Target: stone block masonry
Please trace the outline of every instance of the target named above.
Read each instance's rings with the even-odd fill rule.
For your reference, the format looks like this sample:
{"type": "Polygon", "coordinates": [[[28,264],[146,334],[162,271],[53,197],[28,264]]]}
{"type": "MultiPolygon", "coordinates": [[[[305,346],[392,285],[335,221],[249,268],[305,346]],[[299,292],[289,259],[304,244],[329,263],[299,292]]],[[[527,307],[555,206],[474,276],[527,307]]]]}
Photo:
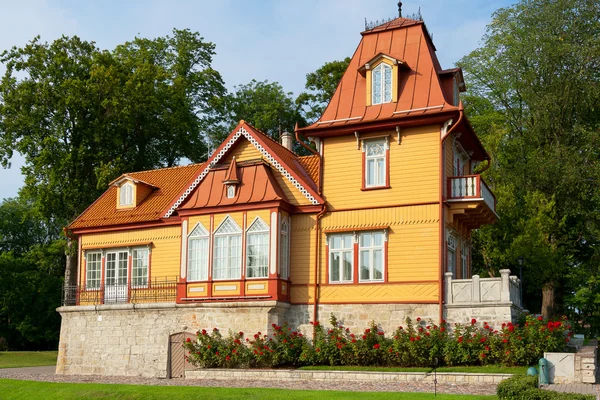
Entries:
{"type": "Polygon", "coordinates": [[[167,374],[169,339],[171,334],[182,332],[194,333],[201,329],[211,329],[217,326],[224,336],[228,335],[228,331],[271,332],[271,324],[282,324],[284,315],[290,304],[276,302],[231,302],[233,303],[181,305],[172,303],[148,304],[130,304],[62,307],[58,309],[62,318],[56,374],[67,374],[160,377],[165,378],[167,374]]]}

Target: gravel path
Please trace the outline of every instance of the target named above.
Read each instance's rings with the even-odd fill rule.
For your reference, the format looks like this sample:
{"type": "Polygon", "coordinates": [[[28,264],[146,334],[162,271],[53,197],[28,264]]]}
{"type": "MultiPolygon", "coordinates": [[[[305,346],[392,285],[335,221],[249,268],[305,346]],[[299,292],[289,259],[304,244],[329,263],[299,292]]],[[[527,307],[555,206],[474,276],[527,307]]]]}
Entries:
{"type": "MultiPolygon", "coordinates": [[[[83,383],[124,384],[174,386],[230,387],[241,388],[275,388],[305,390],[328,390],[378,392],[434,392],[434,385],[430,383],[414,382],[398,383],[384,382],[334,382],[299,380],[295,381],[281,381],[265,380],[261,381],[227,380],[191,380],[112,376],[78,375],[54,375],[54,367],[32,367],[30,368],[0,369],[0,378],[54,382],[83,383]]],[[[496,389],[496,385],[484,384],[437,384],[437,393],[460,394],[493,395],[496,389]]]]}

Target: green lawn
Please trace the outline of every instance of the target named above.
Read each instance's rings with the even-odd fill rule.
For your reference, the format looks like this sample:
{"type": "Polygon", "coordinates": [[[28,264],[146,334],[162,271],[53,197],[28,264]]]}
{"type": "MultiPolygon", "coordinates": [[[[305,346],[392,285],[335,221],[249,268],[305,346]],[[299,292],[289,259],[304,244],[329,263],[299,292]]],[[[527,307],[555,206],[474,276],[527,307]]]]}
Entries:
{"type": "MultiPolygon", "coordinates": [[[[527,367],[506,367],[491,365],[487,366],[467,366],[445,367],[441,367],[437,369],[437,372],[449,372],[472,373],[490,373],[526,375],[527,367]]],[[[428,368],[410,367],[406,368],[386,367],[372,367],[350,366],[305,366],[298,369],[305,370],[328,370],[351,371],[392,372],[433,372],[433,368],[428,368]]]]}
{"type": "Polygon", "coordinates": [[[0,352],[0,369],[5,368],[31,367],[38,366],[45,366],[56,365],[57,357],[57,351],[26,352],[14,352],[0,352]]]}
{"type": "MultiPolygon", "coordinates": [[[[285,398],[286,400],[305,399],[376,399],[421,400],[434,399],[434,394],[426,393],[347,392],[335,391],[307,391],[301,390],[242,388],[217,388],[166,386],[88,384],[51,383],[0,379],[0,391],[2,400],[17,399],[21,400],[56,399],[78,399],[161,400],[186,400],[198,398],[207,399],[222,399],[243,400],[247,399],[268,400],[277,400],[285,398]]],[[[456,400],[495,399],[495,396],[447,395],[438,395],[435,399],[444,400],[456,400]]]]}

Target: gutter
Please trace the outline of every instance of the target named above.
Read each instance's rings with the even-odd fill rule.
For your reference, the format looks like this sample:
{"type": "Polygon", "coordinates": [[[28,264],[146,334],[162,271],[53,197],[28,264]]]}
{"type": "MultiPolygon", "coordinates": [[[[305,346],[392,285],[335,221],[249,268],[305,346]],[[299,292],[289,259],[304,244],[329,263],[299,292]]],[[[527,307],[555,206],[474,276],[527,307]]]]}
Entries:
{"type": "MultiPolygon", "coordinates": [[[[452,133],[457,126],[461,123],[464,116],[464,109],[461,102],[459,106],[459,120],[448,130],[442,134],[440,144],[439,187],[439,262],[440,270],[438,278],[439,294],[439,319],[440,325],[444,318],[444,265],[445,253],[444,238],[445,234],[444,213],[444,208],[443,199],[444,195],[445,165],[444,142],[452,133]]],[[[452,123],[451,119],[446,122],[448,125],[452,123]]]]}

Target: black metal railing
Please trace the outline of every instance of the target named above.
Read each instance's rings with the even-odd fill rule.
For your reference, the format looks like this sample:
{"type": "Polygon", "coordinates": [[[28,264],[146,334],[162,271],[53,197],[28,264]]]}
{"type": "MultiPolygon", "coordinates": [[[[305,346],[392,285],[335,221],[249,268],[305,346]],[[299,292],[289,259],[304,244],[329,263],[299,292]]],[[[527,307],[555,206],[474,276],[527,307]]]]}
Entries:
{"type": "Polygon", "coordinates": [[[62,293],[62,306],[89,305],[114,304],[125,303],[143,303],[176,302],[177,280],[173,278],[168,279],[164,278],[150,280],[149,285],[137,286],[130,284],[102,284],[98,286],[74,285],[76,286],[64,285],[62,293]]]}

